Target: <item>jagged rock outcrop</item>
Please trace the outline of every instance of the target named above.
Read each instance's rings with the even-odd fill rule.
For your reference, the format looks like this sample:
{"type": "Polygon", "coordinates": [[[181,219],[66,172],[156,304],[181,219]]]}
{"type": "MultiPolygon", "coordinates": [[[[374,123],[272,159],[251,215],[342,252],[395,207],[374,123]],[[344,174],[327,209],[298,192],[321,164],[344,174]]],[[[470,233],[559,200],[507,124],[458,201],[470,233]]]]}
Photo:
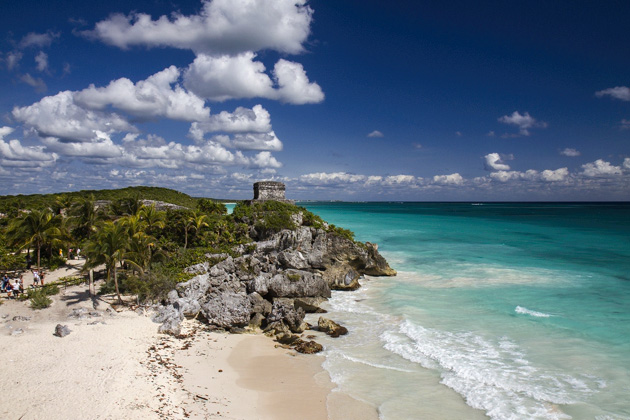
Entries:
{"type": "MultiPolygon", "coordinates": [[[[353,290],[360,286],[359,281],[364,274],[376,276],[389,276],[397,274],[379,253],[376,245],[370,243],[362,244],[334,232],[302,225],[303,219],[300,214],[292,219],[298,227],[293,230],[283,230],[262,241],[246,246],[241,245],[233,250],[235,257],[224,254],[207,254],[207,261],[187,268],[188,273],[197,274],[191,280],[178,284],[177,289],[170,292],[166,306],[161,306],[153,320],[162,324],[159,332],[179,335],[181,330],[180,324],[185,317],[195,317],[212,325],[229,330],[246,327],[263,330],[282,342],[293,342],[299,337],[295,336],[309,327],[304,321],[305,312],[325,312],[318,306],[331,296],[331,289],[344,290],[353,290]]],[[[332,323],[330,333],[337,336],[347,332],[344,327],[332,323]]],[[[319,330],[329,330],[320,325],[319,330]]],[[[312,345],[308,344],[309,351],[313,350],[312,345]]]]}
{"type": "Polygon", "coordinates": [[[378,246],[368,242],[364,244],[355,242],[345,237],[316,228],[301,226],[294,230],[284,230],[267,240],[256,243],[257,251],[263,254],[273,255],[284,269],[306,270],[320,273],[331,289],[353,290],[359,287],[359,280],[363,274],[375,276],[394,276],[396,272],[378,252],[378,246]]]}
{"type": "Polygon", "coordinates": [[[301,353],[308,354],[312,354],[320,352],[323,350],[323,346],[320,344],[312,340],[308,341],[304,341],[300,339],[295,345],[295,350],[301,353]]]}
{"type": "Polygon", "coordinates": [[[334,338],[347,334],[348,330],[344,327],[329,319],[322,317],[318,318],[318,325],[319,331],[325,332],[325,333],[334,338]]]}

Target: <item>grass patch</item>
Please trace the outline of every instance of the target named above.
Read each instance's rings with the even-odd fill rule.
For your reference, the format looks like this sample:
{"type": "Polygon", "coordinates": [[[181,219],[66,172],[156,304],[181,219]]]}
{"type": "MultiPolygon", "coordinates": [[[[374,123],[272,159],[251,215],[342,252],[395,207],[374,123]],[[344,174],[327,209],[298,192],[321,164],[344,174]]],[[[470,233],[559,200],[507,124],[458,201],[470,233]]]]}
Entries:
{"type": "Polygon", "coordinates": [[[46,288],[42,288],[29,290],[27,296],[30,301],[30,305],[32,309],[43,309],[47,308],[52,304],[52,300],[46,292],[46,288]]]}
{"type": "Polygon", "coordinates": [[[298,274],[288,274],[287,276],[290,281],[295,282],[299,281],[301,278],[302,277],[298,274]]]}

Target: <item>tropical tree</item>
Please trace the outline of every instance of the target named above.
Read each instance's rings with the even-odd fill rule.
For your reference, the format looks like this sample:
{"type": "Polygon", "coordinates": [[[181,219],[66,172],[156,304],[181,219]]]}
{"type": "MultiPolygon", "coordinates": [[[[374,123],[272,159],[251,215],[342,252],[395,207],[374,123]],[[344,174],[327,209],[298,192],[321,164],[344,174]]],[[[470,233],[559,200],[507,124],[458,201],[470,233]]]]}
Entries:
{"type": "Polygon", "coordinates": [[[129,250],[126,256],[126,262],[130,262],[130,264],[142,274],[149,271],[152,263],[161,259],[165,256],[164,252],[156,246],[156,238],[143,232],[139,232],[130,237],[129,250]]]}
{"type": "Polygon", "coordinates": [[[222,215],[227,214],[227,210],[226,206],[222,203],[211,200],[204,198],[200,198],[197,203],[197,209],[202,212],[208,214],[215,214],[222,215]]]}
{"type": "Polygon", "coordinates": [[[41,250],[43,246],[48,244],[52,245],[53,240],[60,238],[62,234],[60,227],[59,229],[61,218],[55,215],[49,208],[44,210],[33,210],[25,214],[11,223],[7,230],[8,239],[19,249],[23,249],[27,247],[32,247],[37,250],[37,268],[40,269],[41,265],[41,250]]]}
{"type": "Polygon", "coordinates": [[[81,197],[71,205],[69,213],[75,227],[73,231],[74,234],[81,239],[90,239],[95,229],[95,225],[98,219],[98,214],[95,207],[95,203],[94,194],[89,194],[91,195],[81,197]]]}
{"type": "Polygon", "coordinates": [[[166,212],[157,210],[154,203],[149,206],[142,206],[139,210],[137,214],[139,215],[140,219],[144,221],[146,225],[147,232],[151,234],[155,234],[157,229],[162,229],[165,227],[166,217],[166,212]]]}
{"type": "Polygon", "coordinates": [[[119,218],[117,222],[125,226],[128,232],[129,237],[132,237],[138,233],[146,231],[146,221],[142,220],[138,213],[130,215],[119,218]]]}
{"type": "Polygon", "coordinates": [[[61,194],[56,197],[54,201],[51,205],[52,210],[55,215],[59,215],[63,214],[65,210],[71,207],[72,201],[71,197],[66,194],[61,194]]]}
{"type": "Polygon", "coordinates": [[[207,227],[209,226],[207,221],[208,217],[206,214],[203,214],[196,209],[184,218],[184,226],[185,240],[184,249],[188,248],[187,247],[188,241],[188,231],[194,231],[196,235],[202,227],[207,227]]]}
{"type": "Polygon", "coordinates": [[[88,270],[104,263],[107,270],[107,278],[109,282],[113,278],[118,301],[122,303],[118,282],[117,271],[117,264],[122,262],[126,257],[129,248],[130,240],[127,227],[123,223],[107,221],[100,228],[88,243],[85,251],[87,259],[84,269],[88,270]]]}
{"type": "Polygon", "coordinates": [[[114,216],[118,216],[129,215],[137,214],[142,206],[141,196],[137,193],[130,197],[125,197],[115,200],[110,203],[109,209],[110,213],[114,216]]]}

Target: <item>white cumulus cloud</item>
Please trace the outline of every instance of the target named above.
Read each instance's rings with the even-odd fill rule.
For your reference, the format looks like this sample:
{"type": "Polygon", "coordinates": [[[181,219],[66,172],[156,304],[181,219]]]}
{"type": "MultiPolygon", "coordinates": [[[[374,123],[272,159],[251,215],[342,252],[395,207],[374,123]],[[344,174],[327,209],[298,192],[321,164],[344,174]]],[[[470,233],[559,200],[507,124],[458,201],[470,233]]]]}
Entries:
{"type": "Polygon", "coordinates": [[[599,91],[598,90],[595,94],[597,97],[610,96],[610,97],[624,101],[630,101],[630,88],[623,86],[619,86],[610,88],[599,91]]]}
{"type": "Polygon", "coordinates": [[[0,152],[1,162],[3,166],[17,166],[22,167],[35,166],[42,166],[42,164],[52,164],[59,158],[56,154],[45,151],[43,146],[23,146],[19,140],[13,139],[5,143],[4,137],[10,134],[13,130],[7,126],[0,128],[0,152]]]}
{"type": "Polygon", "coordinates": [[[499,153],[491,153],[484,156],[485,162],[485,166],[487,170],[502,171],[507,171],[511,167],[503,162],[499,153]]]}
{"type": "Polygon", "coordinates": [[[212,115],[204,122],[193,122],[189,131],[191,137],[197,141],[202,140],[205,133],[215,132],[240,133],[246,132],[263,133],[271,131],[271,121],[269,112],[260,105],[256,105],[250,109],[243,107],[237,107],[233,113],[223,111],[218,114],[212,115]]]}
{"type": "Polygon", "coordinates": [[[324,101],[324,94],[320,86],[314,82],[310,82],[302,65],[297,63],[281,59],[274,65],[274,73],[278,86],[276,93],[278,99],[284,102],[295,104],[318,103],[324,101]]]}
{"type": "Polygon", "coordinates": [[[48,96],[29,106],[23,107],[15,107],[12,112],[13,118],[35,129],[39,137],[56,137],[69,140],[82,141],[90,141],[95,138],[97,131],[109,133],[124,131],[136,131],[125,119],[114,113],[104,113],[85,109],[76,105],[71,91],[63,91],[53,96],[48,96]]]}
{"type": "Polygon", "coordinates": [[[600,159],[593,162],[582,165],[583,170],[583,174],[589,177],[600,177],[621,175],[622,173],[620,166],[614,166],[610,163],[600,159]]]}
{"type": "Polygon", "coordinates": [[[261,168],[279,168],[283,165],[274,158],[269,151],[263,151],[254,156],[251,160],[253,166],[261,168]]]}
{"type": "Polygon", "coordinates": [[[112,158],[117,158],[123,155],[122,148],[112,142],[108,135],[96,130],[94,140],[87,142],[70,142],[62,141],[58,138],[54,137],[45,137],[40,139],[47,149],[63,156],[82,158],[93,158],[97,159],[112,158]]]}
{"type": "Polygon", "coordinates": [[[312,173],[301,175],[298,179],[303,183],[313,185],[333,185],[360,182],[365,180],[365,176],[361,175],[351,174],[343,172],[338,172],[330,173],[320,172],[318,173],[312,173]]]}
{"type": "Polygon", "coordinates": [[[564,150],[560,151],[560,154],[569,157],[576,157],[581,155],[581,153],[577,150],[573,148],[565,148],[564,150]]]}
{"type": "Polygon", "coordinates": [[[206,107],[204,100],[185,90],[177,84],[181,72],[175,66],[171,66],[147,78],[134,84],[130,79],[123,78],[112,81],[105,87],[96,87],[92,85],[85,89],[74,94],[75,102],[89,109],[103,110],[109,106],[119,109],[134,116],[143,118],[164,117],[177,120],[192,121],[204,120],[209,117],[210,109],[206,107]]]}
{"type": "Polygon", "coordinates": [[[227,55],[215,56],[203,54],[198,55],[184,73],[184,85],[191,91],[201,97],[214,101],[223,101],[231,99],[252,98],[267,98],[294,104],[319,103],[325,98],[321,88],[317,83],[309,81],[301,64],[280,59],[274,67],[273,75],[277,83],[277,88],[267,72],[263,63],[255,60],[256,56],[254,52],[248,51],[235,56],[227,55]]]}
{"type": "Polygon", "coordinates": [[[153,20],[148,14],[136,13],[128,16],[116,14],[96,24],[94,29],[83,34],[121,48],[128,48],[132,46],[167,47],[192,50],[198,53],[207,53],[236,54],[247,51],[256,51],[270,49],[286,53],[299,53],[303,51],[302,45],[309,36],[312,11],[305,0],[203,0],[200,14],[186,16],[176,13],[153,20]]]}
{"type": "Polygon", "coordinates": [[[402,175],[398,175],[388,176],[383,179],[384,183],[388,185],[394,185],[409,184],[413,183],[417,180],[414,176],[401,174],[402,175]]]}
{"type": "Polygon", "coordinates": [[[519,134],[525,136],[530,136],[530,128],[543,128],[547,127],[547,122],[538,121],[534,118],[529,115],[528,111],[521,115],[518,111],[514,111],[510,116],[506,115],[499,118],[498,121],[505,124],[514,125],[519,128],[519,134]]]}
{"type": "Polygon", "coordinates": [[[464,181],[463,177],[459,173],[455,173],[447,175],[435,175],[433,178],[433,182],[437,184],[448,185],[463,185],[464,181]]]}
{"type": "Polygon", "coordinates": [[[194,61],[184,73],[184,84],[186,88],[200,96],[215,101],[224,101],[229,99],[262,97],[263,98],[274,96],[273,83],[270,78],[265,72],[265,67],[263,63],[253,60],[257,56],[252,52],[247,52],[234,56],[225,55],[219,56],[213,56],[202,54],[196,57],[194,61]]]}
{"type": "Polygon", "coordinates": [[[231,141],[232,147],[243,150],[259,150],[278,151],[282,150],[283,146],[282,142],[278,139],[273,131],[266,133],[254,133],[236,134],[231,141]]]}
{"type": "Polygon", "coordinates": [[[544,181],[553,182],[565,181],[569,175],[568,168],[564,167],[565,168],[561,168],[554,170],[543,170],[541,173],[541,177],[544,181]]]}

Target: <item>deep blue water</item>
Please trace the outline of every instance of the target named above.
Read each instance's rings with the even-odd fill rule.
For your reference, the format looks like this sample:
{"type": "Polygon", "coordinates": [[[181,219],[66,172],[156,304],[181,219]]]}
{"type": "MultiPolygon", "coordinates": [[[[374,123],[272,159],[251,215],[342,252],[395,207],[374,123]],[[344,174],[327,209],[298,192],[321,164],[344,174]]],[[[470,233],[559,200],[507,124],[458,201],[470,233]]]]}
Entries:
{"type": "Polygon", "coordinates": [[[343,339],[328,342],[326,367],[342,389],[377,406],[383,419],[416,418],[439,415],[441,419],[484,415],[497,419],[564,418],[630,419],[630,235],[630,203],[335,203],[309,202],[300,204],[329,222],[354,231],[358,240],[374,242],[399,274],[393,278],[367,279],[358,293],[335,293],[330,302],[331,315],[347,323],[352,333],[343,339]]]}

